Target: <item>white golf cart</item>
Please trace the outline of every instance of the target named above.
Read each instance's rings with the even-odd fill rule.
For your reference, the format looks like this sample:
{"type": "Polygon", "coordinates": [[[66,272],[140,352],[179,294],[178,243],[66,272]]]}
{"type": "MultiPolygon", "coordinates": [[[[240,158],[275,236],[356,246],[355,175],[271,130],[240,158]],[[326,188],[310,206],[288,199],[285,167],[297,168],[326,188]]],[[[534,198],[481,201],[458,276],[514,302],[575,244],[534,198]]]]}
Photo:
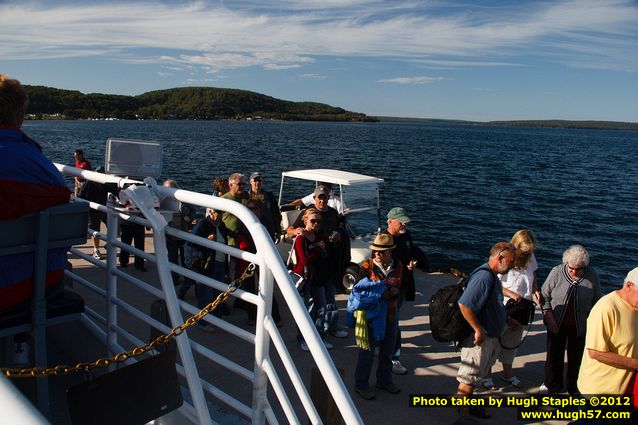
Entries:
{"type": "Polygon", "coordinates": [[[280,254],[285,261],[289,258],[292,242],[285,234],[285,230],[294,223],[303,207],[291,203],[283,204],[284,199],[290,202],[312,193],[317,185],[321,183],[330,183],[332,187],[332,197],[336,197],[337,211],[346,218],[346,232],[350,238],[351,256],[350,262],[347,266],[341,282],[345,291],[349,292],[355,283],[355,278],[359,268],[358,264],[370,256],[371,251],[368,247],[372,241],[375,233],[380,229],[380,215],[379,184],[384,180],[379,178],[351,172],[331,169],[309,169],[283,172],[278,200],[282,216],[282,223],[283,235],[278,244],[280,254]]]}

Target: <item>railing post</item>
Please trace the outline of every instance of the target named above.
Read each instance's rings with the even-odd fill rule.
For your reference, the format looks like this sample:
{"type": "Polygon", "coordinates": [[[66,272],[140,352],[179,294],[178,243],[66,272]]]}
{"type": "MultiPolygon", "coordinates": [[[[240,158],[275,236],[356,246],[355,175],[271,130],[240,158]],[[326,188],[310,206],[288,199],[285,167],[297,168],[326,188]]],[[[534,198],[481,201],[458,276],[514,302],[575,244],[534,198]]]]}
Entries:
{"type": "Polygon", "coordinates": [[[117,346],[117,334],[113,329],[117,322],[117,306],[113,301],[117,296],[117,277],[114,272],[117,266],[117,249],[115,243],[116,242],[119,228],[119,213],[114,207],[113,201],[111,199],[111,194],[109,194],[107,217],[106,257],[106,316],[107,354],[109,353],[109,347],[117,346]]]}
{"type": "MultiPolygon", "coordinates": [[[[273,276],[269,268],[260,263],[258,270],[259,279],[258,284],[258,296],[261,301],[257,307],[256,327],[255,336],[255,355],[254,368],[255,378],[253,384],[253,399],[252,404],[253,408],[252,421],[252,425],[261,425],[265,423],[265,417],[264,412],[267,406],[267,377],[263,367],[263,362],[268,356],[269,351],[270,337],[264,326],[264,322],[267,316],[272,322],[272,318],[273,276]]],[[[262,262],[264,257],[259,257],[262,262]]]]}
{"type": "MultiPolygon", "coordinates": [[[[168,222],[154,209],[150,189],[145,186],[132,186],[125,192],[150,223],[153,229],[153,236],[157,271],[165,298],[168,313],[173,327],[182,323],[183,319],[168,263],[168,254],[166,244],[165,229],[168,222]]],[[[199,425],[212,425],[212,422],[193,355],[187,332],[184,332],[176,338],[177,345],[195,410],[197,414],[199,425]]]]}
{"type": "MultiPolygon", "coordinates": [[[[38,214],[38,223],[37,244],[34,256],[33,292],[32,317],[33,334],[35,350],[34,357],[36,367],[47,367],[46,326],[46,279],[49,233],[49,221],[50,215],[48,211],[44,210],[38,214]]],[[[48,417],[50,414],[49,397],[49,385],[48,378],[42,378],[36,381],[36,389],[38,405],[42,414],[48,417]]]]}

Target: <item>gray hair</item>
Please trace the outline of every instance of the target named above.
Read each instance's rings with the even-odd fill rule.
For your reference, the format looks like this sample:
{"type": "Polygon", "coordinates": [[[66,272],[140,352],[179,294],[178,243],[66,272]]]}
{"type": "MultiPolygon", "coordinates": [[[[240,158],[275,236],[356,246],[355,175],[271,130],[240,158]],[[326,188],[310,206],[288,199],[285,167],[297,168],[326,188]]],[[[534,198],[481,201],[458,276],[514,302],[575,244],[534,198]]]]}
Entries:
{"type": "Polygon", "coordinates": [[[244,175],[241,173],[234,173],[230,175],[228,179],[229,183],[232,182],[236,182],[244,179],[244,175]]]}
{"type": "Polygon", "coordinates": [[[576,244],[569,247],[563,254],[563,264],[570,265],[574,267],[585,267],[589,265],[590,258],[587,250],[581,245],[576,244]]]}

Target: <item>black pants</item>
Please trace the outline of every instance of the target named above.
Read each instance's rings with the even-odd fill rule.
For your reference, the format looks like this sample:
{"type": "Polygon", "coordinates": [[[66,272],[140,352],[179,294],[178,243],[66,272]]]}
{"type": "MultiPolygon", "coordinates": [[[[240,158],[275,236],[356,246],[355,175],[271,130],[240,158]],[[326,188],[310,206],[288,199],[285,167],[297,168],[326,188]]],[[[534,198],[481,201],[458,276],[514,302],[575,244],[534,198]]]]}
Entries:
{"type": "MultiPolygon", "coordinates": [[[[257,313],[257,306],[253,304],[238,298],[235,301],[234,306],[242,309],[246,311],[248,320],[251,321],[255,321],[257,313]]],[[[257,288],[255,276],[243,281],[242,289],[253,294],[257,294],[257,288]]],[[[279,323],[281,319],[279,308],[274,294],[273,293],[272,302],[271,314],[275,323],[279,323]]]]}
{"type": "MultiPolygon", "coordinates": [[[[129,245],[133,242],[134,247],[144,252],[145,233],[145,229],[143,226],[136,224],[121,224],[121,242],[129,245]]],[[[127,265],[129,261],[130,253],[122,248],[119,255],[119,261],[121,265],[127,265]]],[[[140,268],[144,266],[144,259],[140,257],[135,256],[135,267],[140,268]]]]}
{"type": "Polygon", "coordinates": [[[585,335],[577,336],[576,331],[576,327],[561,326],[558,333],[554,334],[547,332],[547,355],[545,367],[545,384],[551,393],[561,392],[563,387],[564,353],[567,348],[567,391],[571,394],[578,394],[577,382],[580,366],[585,345],[585,335]]]}

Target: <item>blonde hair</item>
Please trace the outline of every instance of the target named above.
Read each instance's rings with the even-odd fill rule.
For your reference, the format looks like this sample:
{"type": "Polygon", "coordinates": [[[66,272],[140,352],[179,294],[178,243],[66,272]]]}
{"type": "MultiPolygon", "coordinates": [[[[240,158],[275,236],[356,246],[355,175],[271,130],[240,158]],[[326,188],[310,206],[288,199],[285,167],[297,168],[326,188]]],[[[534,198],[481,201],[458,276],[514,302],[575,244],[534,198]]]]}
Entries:
{"type": "Polygon", "coordinates": [[[531,258],[531,254],[535,251],[537,244],[536,238],[530,229],[523,229],[516,232],[513,236],[510,242],[517,250],[517,254],[516,267],[523,269],[527,268],[531,258]],[[520,255],[529,253],[530,255],[520,255]]]}
{"type": "Polygon", "coordinates": [[[17,128],[21,126],[27,108],[28,100],[28,96],[26,91],[19,81],[11,78],[4,74],[0,74],[0,125],[4,125],[17,128]]]}
{"type": "Polygon", "coordinates": [[[321,218],[321,212],[317,209],[313,207],[310,207],[303,211],[301,216],[301,220],[305,223],[308,217],[312,215],[317,215],[321,218]]]}

